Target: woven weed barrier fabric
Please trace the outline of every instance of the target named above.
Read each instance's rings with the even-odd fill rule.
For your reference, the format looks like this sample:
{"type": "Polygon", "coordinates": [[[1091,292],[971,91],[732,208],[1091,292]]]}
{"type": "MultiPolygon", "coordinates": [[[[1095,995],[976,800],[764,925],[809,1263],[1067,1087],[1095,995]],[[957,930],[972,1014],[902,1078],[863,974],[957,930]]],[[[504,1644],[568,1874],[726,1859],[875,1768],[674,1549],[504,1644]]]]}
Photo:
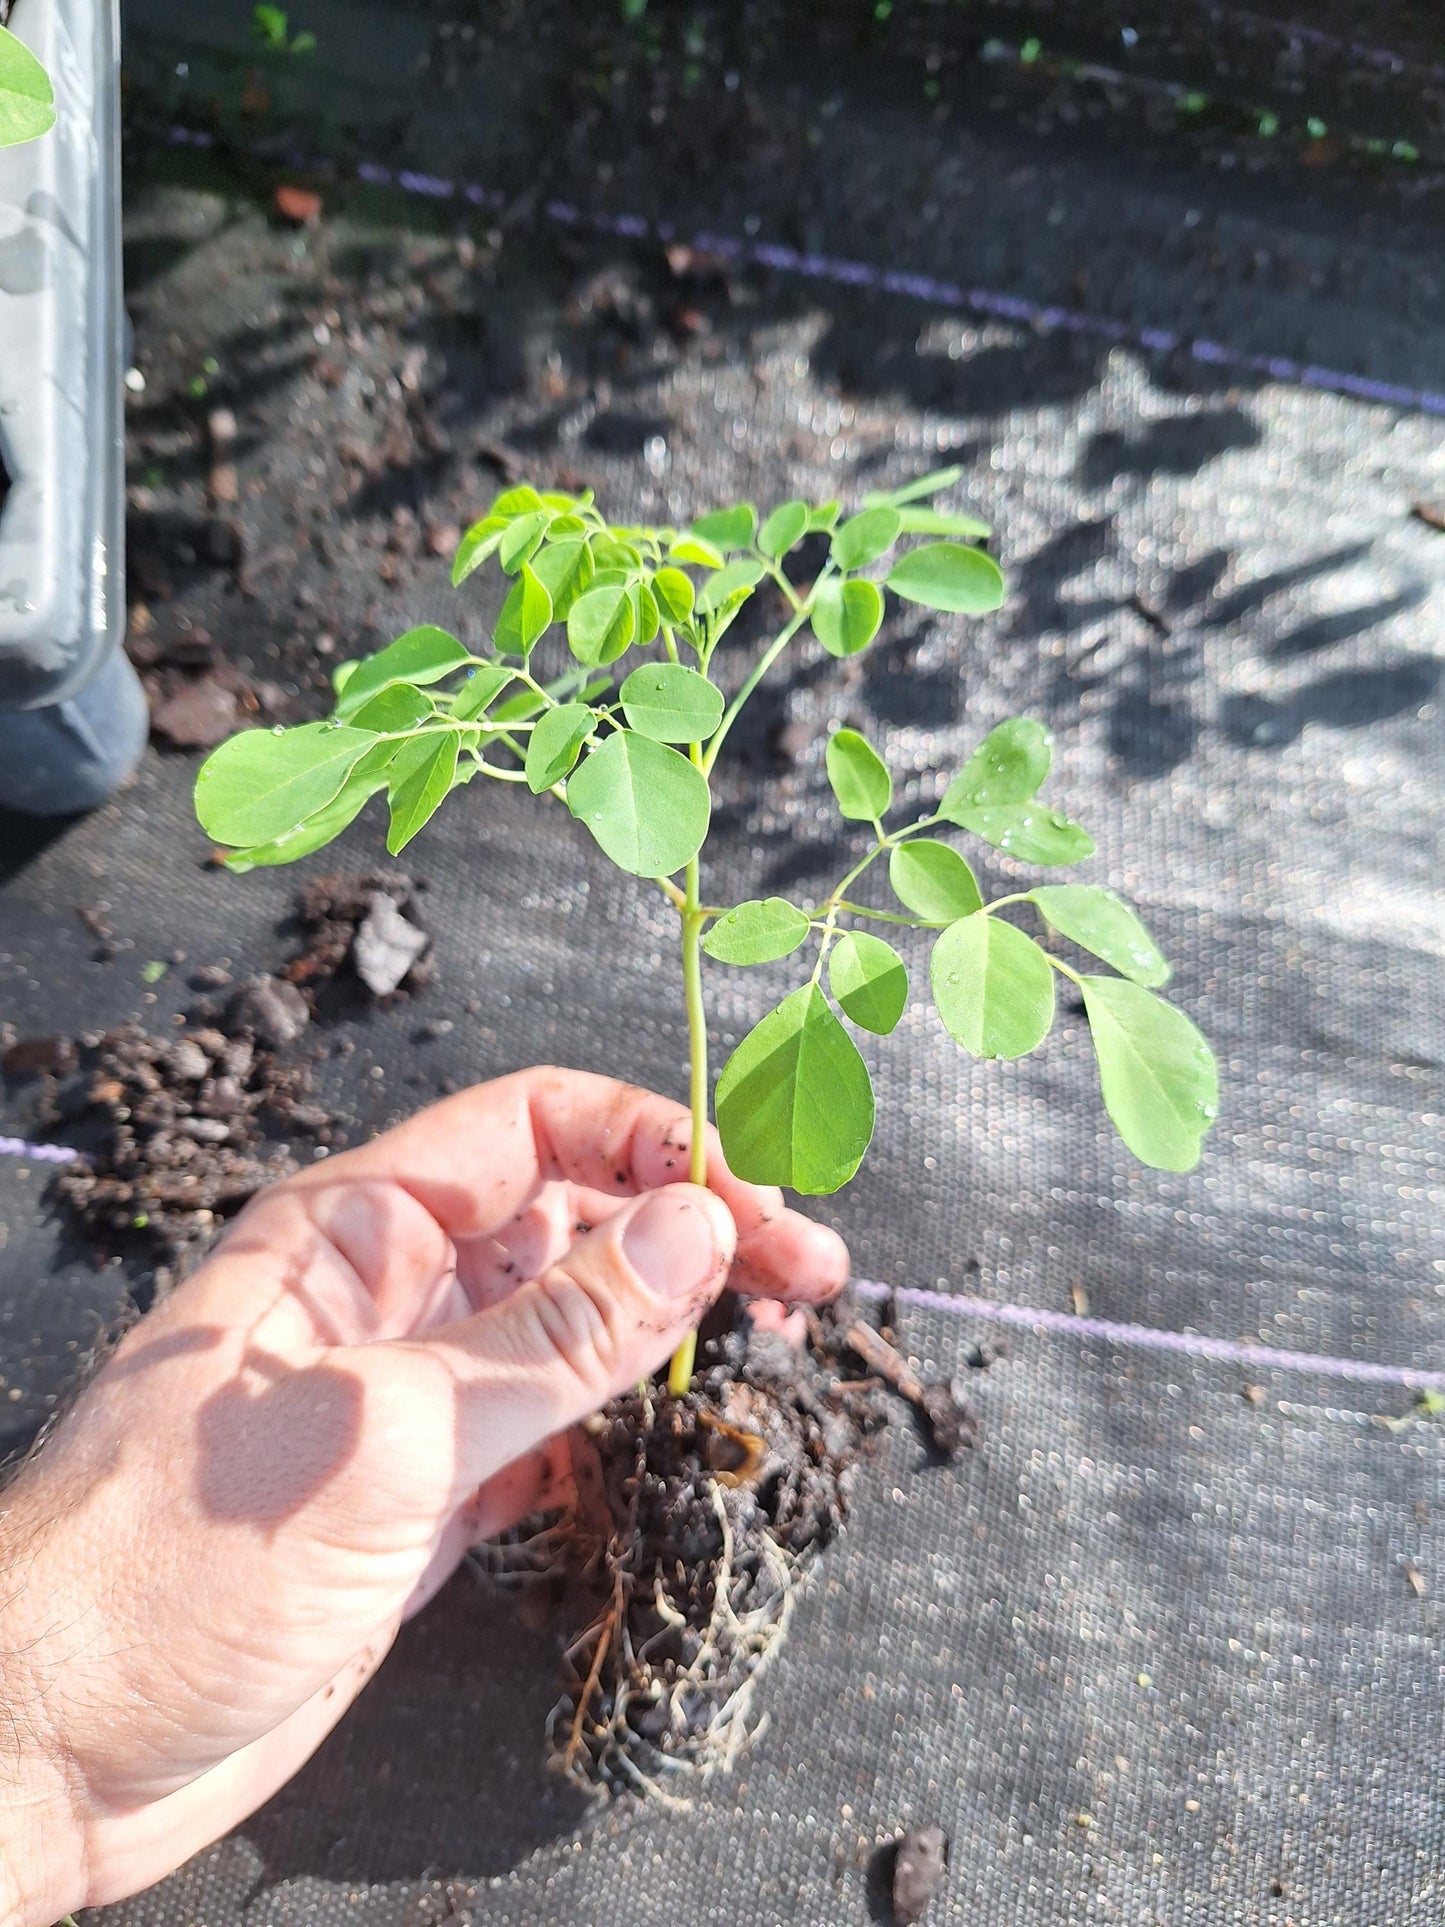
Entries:
{"type": "MultiPolygon", "coordinates": [[[[959,498],[995,522],[1011,599],[983,623],[905,612],[851,665],[802,652],[735,741],[723,782],[712,900],[829,885],[845,857],[821,766],[827,729],[848,721],[880,739],[920,806],[991,724],[1027,712],[1057,731],[1052,798],[1097,836],[1089,875],[1139,904],[1222,1061],[1222,1120],[1191,1176],[1142,1171],[1106,1128],[1082,1020],[1068,1014],[1036,1058],[982,1067],[952,1050],[923,1002],[869,1055],[880,1099],[876,1147],[862,1177],[826,1208],[872,1280],[1367,1363],[1445,1370],[1439,697],[1445,538],[1411,510],[1445,502],[1440,416],[1328,389],[1331,371],[1427,394],[1445,389],[1432,202],[1302,165],[1250,185],[1151,131],[1148,168],[1119,136],[1039,142],[1007,101],[940,119],[927,101],[860,98],[851,68],[808,89],[772,148],[710,172],[670,119],[651,163],[637,151],[571,181],[571,205],[636,223],[620,236],[518,202],[515,171],[498,221],[434,194],[354,185],[362,134],[326,182],[319,226],[286,226],[269,205],[288,158],[165,144],[165,125],[190,126],[174,91],[132,146],[127,229],[141,394],[132,399],[132,593],[152,638],[205,632],[280,720],[318,714],[328,663],[429,619],[480,642],[495,605],[446,588],[446,546],[514,460],[543,480],[581,478],[617,516],[679,521],[716,502],[857,493],[950,460],[965,467],[959,498]],[[235,413],[240,535],[214,541],[206,415],[235,413]],[[746,257],[768,241],[937,281],[895,290],[746,257]],[[669,261],[653,222],[739,244],[669,261]],[[949,285],[1013,294],[1016,318],[949,302],[949,285]],[[1040,320],[1030,302],[1112,320],[1117,337],[1040,320]],[[1306,381],[1249,370],[1274,356],[1306,381]]],[[[690,1812],[586,1804],[542,1766],[559,1639],[466,1573],[411,1628],[352,1714],[290,1789],[158,1890],[96,1918],[146,1927],[438,1922],[841,1927],[887,1917],[875,1849],[907,1824],[940,1821],[952,1852],[934,1923],[1436,1924],[1445,1901],[1445,1766],[1441,1765],[1445,1440],[1408,1390],[965,1317],[943,1307],[904,1314],[906,1348],[967,1378],[981,1442],[940,1469],[901,1420],[864,1474],[850,1527],[816,1574],[764,1696],[769,1720],[733,1778],[702,1787],[690,1812]],[[979,1340],[1002,1347],[987,1370],[962,1363],[979,1340]]],[[[389,1009],[344,999],[311,1029],[319,1097],[354,1142],[458,1082],[549,1059],[682,1091],[684,1036],[661,900],[618,879],[561,811],[500,788],[461,792],[407,855],[436,945],[437,981],[389,1009]]],[[[373,818],[296,872],[217,873],[188,812],[196,756],[161,747],[117,803],[69,826],[4,825],[0,1013],[22,1035],[172,1023],[195,967],[277,968],[298,879],[384,858],[373,818]],[[76,908],[103,910],[108,961],[76,908]]],[[[0,1155],[0,1424],[12,1452],[32,1437],[146,1278],[95,1264],[46,1198],[47,1163],[0,1155]]],[[[465,64],[434,115],[370,129],[384,162],[454,187],[506,153],[503,109],[461,150],[465,64]]],[[[719,1054],[792,982],[775,966],[708,977],[719,1054]]],[[[338,119],[363,85],[339,52],[366,13],[331,5],[319,25],[338,119]]],[[[196,50],[156,0],[131,25],[153,72],[196,50]]],[[[33,1087],[12,1084],[0,1130],[33,1134],[33,1087]]],[[[434,46],[410,9],[396,32],[434,46]]]]}

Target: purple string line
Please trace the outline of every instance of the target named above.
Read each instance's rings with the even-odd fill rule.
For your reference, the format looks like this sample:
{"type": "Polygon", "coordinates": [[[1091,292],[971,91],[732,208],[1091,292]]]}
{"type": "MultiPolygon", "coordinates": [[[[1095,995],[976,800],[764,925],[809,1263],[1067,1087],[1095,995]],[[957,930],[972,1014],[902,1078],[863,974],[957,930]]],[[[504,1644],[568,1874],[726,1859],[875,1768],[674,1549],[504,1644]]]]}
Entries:
{"type": "Polygon", "coordinates": [[[1445,80],[1445,65],[1413,59],[1385,49],[1342,38],[1329,32],[1278,19],[1249,10],[1206,4],[1204,9],[1217,22],[1235,21],[1325,49],[1345,53],[1368,64],[1385,68],[1397,74],[1413,71],[1438,80],[1445,80]]]}
{"type": "MultiPolygon", "coordinates": [[[[980,288],[971,288],[918,272],[883,268],[852,259],[796,250],[778,243],[745,241],[726,235],[700,231],[685,243],[698,253],[845,286],[866,287],[1049,332],[1059,331],[1137,347],[1156,354],[1184,353],[1200,363],[1258,375],[1274,381],[1445,417],[1445,394],[1393,384],[1279,356],[1251,355],[1210,340],[1162,327],[1136,328],[1111,318],[980,288]]],[[[363,161],[353,171],[360,182],[437,200],[460,199],[474,206],[501,209],[508,198],[497,190],[363,161]]],[[[676,225],[631,214],[589,213],[570,203],[552,199],[542,209],[548,221],[633,240],[654,238],[667,245],[680,240],[676,225]]],[[[171,144],[211,149],[216,139],[210,132],[174,125],[167,136],[171,144]]],[[[288,157],[292,165],[325,172],[329,165],[298,154],[288,157]]]]}
{"type": "MultiPolygon", "coordinates": [[[[915,1287],[894,1287],[872,1280],[853,1280],[853,1288],[863,1299],[884,1300],[959,1316],[1102,1340],[1122,1345],[1250,1366],[1260,1370],[1274,1369],[1399,1386],[1418,1391],[1445,1391],[1445,1373],[1283,1350],[1200,1335],[1075,1315],[915,1287]]],[[[70,1163],[79,1155],[70,1146],[35,1144],[16,1137],[0,1136],[0,1154],[41,1162],[70,1163]]]]}
{"type": "Polygon", "coordinates": [[[16,1137],[0,1136],[0,1155],[7,1155],[34,1161],[57,1163],[68,1163],[76,1160],[78,1153],[68,1146],[49,1144],[33,1144],[16,1137]]]}
{"type": "Polygon", "coordinates": [[[912,1287],[893,1287],[871,1280],[853,1280],[853,1290],[870,1301],[892,1299],[898,1303],[960,1316],[1105,1341],[1131,1347],[1249,1366],[1257,1370],[1279,1370],[1404,1387],[1412,1390],[1445,1392],[1445,1373],[1294,1351],[1049,1310],[912,1287]]]}

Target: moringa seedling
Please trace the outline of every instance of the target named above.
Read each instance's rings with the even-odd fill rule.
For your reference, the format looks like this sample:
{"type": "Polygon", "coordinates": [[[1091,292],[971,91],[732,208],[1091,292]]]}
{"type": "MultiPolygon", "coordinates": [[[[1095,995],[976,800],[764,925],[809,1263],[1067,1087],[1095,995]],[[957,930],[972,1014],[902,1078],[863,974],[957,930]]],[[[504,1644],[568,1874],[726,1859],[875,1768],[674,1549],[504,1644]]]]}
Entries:
{"type": "MultiPolygon", "coordinates": [[[[677,529],[609,525],[590,496],[510,487],[458,545],[453,584],[494,562],[510,584],[485,655],[436,626],[415,627],[375,655],[337,668],[335,712],[328,721],[239,734],[214,751],[196,780],[197,817],[237,871],[290,862],[331,842],[381,793],[389,805],[388,851],[400,853],[452,791],[479,780],[513,783],[561,802],[621,871],[654,882],[679,915],[681,980],[690,1036],[691,1177],[703,1183],[710,1079],[702,958],[745,968],[803,955],[799,983],[740,1043],[718,1076],[714,1110],[726,1157],[738,1176],[815,1195],[835,1192],[856,1173],[873,1135],[875,1107],[869,1072],[848,1027],[883,1037],[898,1027],[910,992],[909,968],[889,937],[925,934],[932,999],[943,1028],[962,1049],[980,1058],[1019,1058],[1040,1046],[1053,1024],[1060,977],[1080,992],[1095,1047],[1105,1108],[1128,1146],[1145,1164],[1174,1172],[1191,1169],[1217,1110],[1215,1061],[1193,1021],[1156,994],[1170,968],[1138,915],[1106,887],[1048,883],[984,900],[976,874],[951,838],[959,830],[1020,862],[1053,871],[1094,855],[1089,833],[1039,799],[1052,762],[1050,733],[1028,718],[994,728],[930,809],[899,823],[893,777],[880,751],[855,729],[836,729],[826,747],[826,772],[840,814],[858,835],[858,854],[834,888],[814,904],[772,896],[719,907],[701,889],[714,768],[741,711],[786,650],[806,632],[834,658],[857,656],[878,635],[888,597],[968,617],[1000,607],[1004,577],[980,545],[988,526],[933,504],[960,474],[947,469],[864,501],[845,519],[836,503],[785,502],[765,517],[738,503],[677,529]],[[780,604],[781,624],[744,672],[726,642],[741,608],[762,593],[780,604]],[[1039,927],[1108,967],[1109,975],[1077,967],[1030,934],[1039,927]],[[811,537],[826,541],[827,556],[806,581],[784,564],[811,537]],[[863,901],[864,885],[886,876],[888,899],[863,901]]],[[[691,1342],[672,1361],[671,1388],[686,1391],[694,1362],[691,1342]]]]}

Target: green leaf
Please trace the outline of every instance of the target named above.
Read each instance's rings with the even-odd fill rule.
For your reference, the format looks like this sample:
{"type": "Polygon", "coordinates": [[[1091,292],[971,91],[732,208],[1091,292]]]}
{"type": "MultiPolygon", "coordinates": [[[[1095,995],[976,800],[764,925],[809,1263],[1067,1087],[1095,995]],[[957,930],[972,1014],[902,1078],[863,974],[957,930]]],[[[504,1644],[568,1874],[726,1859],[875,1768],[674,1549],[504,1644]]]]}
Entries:
{"type": "Polygon", "coordinates": [[[674,567],[663,567],[656,572],[652,581],[652,587],[664,620],[671,624],[683,623],[691,615],[695,600],[695,592],[691,581],[682,570],[674,567]]]}
{"type": "Polygon", "coordinates": [[[295,861],[329,844],[344,831],[376,793],[386,787],[388,765],[402,746],[395,744],[381,744],[357,764],[335,798],[296,827],[270,842],[235,851],[225,861],[227,870],[240,875],[259,867],[275,867],[295,861]]]}
{"type": "Polygon", "coordinates": [[[385,847],[391,855],[399,854],[427,822],[453,785],[459,752],[459,740],[455,730],[432,734],[405,744],[392,767],[389,789],[390,819],[385,847]]]}
{"type": "Polygon", "coordinates": [[[892,491],[870,494],[864,497],[864,507],[887,506],[897,507],[941,493],[952,486],[963,477],[964,471],[961,466],[951,466],[932,472],[903,485],[892,491]]]}
{"type": "Polygon", "coordinates": [[[336,716],[347,721],[372,694],[389,685],[401,682],[424,685],[440,681],[471,661],[470,653],[456,637],[434,625],[422,625],[407,632],[377,653],[361,661],[348,678],[336,704],[336,716]]]}
{"type": "Polygon", "coordinates": [[[810,925],[806,914],[780,896],[749,901],[732,908],[714,922],[701,942],[705,952],[720,962],[738,966],[755,965],[777,960],[795,952],[807,937],[810,925]]]}
{"type": "Polygon", "coordinates": [[[530,484],[520,484],[502,491],[490,506],[489,515],[505,517],[510,520],[522,515],[534,513],[546,506],[542,496],[530,484]]]}
{"type": "Polygon", "coordinates": [[[892,802],[892,781],[886,766],[878,754],[859,732],[845,728],[837,731],[829,741],[826,752],[827,773],[842,815],[848,820],[874,822],[886,813],[892,802]]]}
{"type": "Polygon", "coordinates": [[[410,730],[436,714],[435,704],[414,685],[402,683],[388,686],[367,699],[350,718],[350,726],[383,734],[410,730]]]}
{"type": "Polygon", "coordinates": [[[498,560],[505,574],[514,574],[525,563],[529,561],[541,545],[551,519],[550,511],[540,510],[533,513],[520,515],[510,523],[498,546],[498,560]]]}
{"type": "Polygon", "coordinates": [[[898,557],[887,575],[887,583],[902,599],[943,611],[976,615],[999,609],[1005,598],[1005,584],[998,564],[981,550],[952,542],[934,542],[910,550],[898,557]]]}
{"type": "Polygon", "coordinates": [[[549,591],[532,568],[524,563],[513,586],[505,600],[494,631],[493,642],[498,653],[527,656],[552,621],[553,607],[549,591]]]}
{"type": "Polygon", "coordinates": [[[1053,971],[1044,952],[1030,937],[1008,922],[978,912],[950,926],[937,940],[931,956],[931,978],[934,1001],[947,1031],[959,1045],[976,1056],[987,1058],[1016,1058],[1034,1050],[1050,1030],[1054,1013],[1053,971]]]}
{"type": "Polygon", "coordinates": [[[667,663],[644,666],[632,672],[621,685],[620,697],[629,725],[643,735],[664,743],[706,742],[721,720],[725,703],[720,691],[699,672],[685,666],[667,663]]]}
{"type": "Polygon", "coordinates": [[[1030,892],[1030,898],[1052,928],[1139,985],[1157,987],[1165,983],[1171,974],[1169,965],[1137,913],[1105,887],[1083,885],[1041,886],[1030,892]]]}
{"type": "Polygon", "coordinates": [[[452,704],[452,714],[458,720],[469,720],[481,716],[504,688],[515,679],[513,671],[501,664],[480,663],[458,692],[452,704]]]}
{"type": "Polygon", "coordinates": [[[1141,986],[1119,978],[1084,977],[1082,991],[1096,1052],[1105,1107],[1128,1148],[1145,1164],[1157,1169],[1186,1172],[1198,1162],[1202,1139],[1218,1115],[1218,1080],[1216,1066],[1207,1041],[1188,1017],[1141,986]]]}
{"type": "Polygon", "coordinates": [[[599,570],[620,568],[631,578],[642,566],[643,558],[639,548],[612,532],[598,533],[591,538],[594,560],[599,570]]]}
{"type": "Polygon", "coordinates": [[[54,126],[56,118],[51,82],[43,66],[26,44],[4,27],[0,27],[0,149],[28,141],[46,133],[54,126]]]}
{"type": "Polygon", "coordinates": [[[712,543],[704,540],[694,534],[684,534],[674,541],[668,552],[669,561],[705,567],[711,569],[721,569],[724,565],[724,554],[712,543]]]}
{"type": "Polygon", "coordinates": [[[814,593],[810,621],[815,637],[832,656],[844,658],[857,654],[873,640],[881,624],[884,608],[883,595],[873,582],[862,578],[845,581],[830,577],[819,583],[814,593]]]}
{"type": "Polygon", "coordinates": [[[497,550],[510,525],[510,518],[492,513],[472,526],[462,538],[453,561],[452,574],[452,586],[457,586],[497,550]]]}
{"type": "Polygon", "coordinates": [[[710,815],[710,795],[706,778],[679,752],[630,731],[618,730],[591,752],[569,782],[567,800],[573,815],[586,825],[607,856],[622,870],[645,877],[672,875],[693,859],[705,841],[710,815]]]}
{"type": "Polygon", "coordinates": [[[916,915],[934,923],[948,923],[971,915],[981,907],[982,899],[974,874],[965,860],[949,845],[930,839],[912,839],[893,847],[888,864],[891,888],[902,903],[916,915]]]}
{"type": "Polygon", "coordinates": [[[740,503],[705,515],[694,522],[687,533],[724,551],[744,550],[752,546],[757,528],[757,511],[751,504],[740,503]]]}
{"type": "Polygon", "coordinates": [[[1077,863],[1093,855],[1096,847],[1091,836],[1081,826],[1037,803],[958,810],[949,818],[1016,860],[1052,867],[1077,863]]]}
{"type": "Polygon", "coordinates": [[[830,547],[832,559],[840,570],[847,571],[858,569],[875,560],[889,549],[899,532],[902,521],[896,509],[885,506],[866,510],[843,523],[833,535],[830,547]]]}
{"type": "Polygon", "coordinates": [[[861,1027],[879,1035],[888,1035],[896,1028],[907,1002],[908,978],[904,962],[891,945],[871,934],[853,931],[844,933],[834,946],[829,959],[830,989],[847,1016],[861,1027]]]}
{"type": "Polygon", "coordinates": [[[573,655],[585,665],[593,667],[614,661],[624,653],[633,640],[636,620],[632,603],[623,584],[613,583],[591,589],[574,603],[567,620],[568,643],[573,655]]]}
{"type": "Polygon", "coordinates": [[[764,555],[778,560],[793,549],[809,530],[810,514],[808,505],[800,500],[790,500],[772,511],[763,523],[757,537],[757,546],[764,555]]]}
{"type": "Polygon", "coordinates": [[[194,802],[200,825],[214,841],[243,848],[268,843],[290,831],[335,798],[358,761],[377,745],[374,734],[324,723],[313,723],[282,731],[259,729],[237,734],[214,751],[198,773],[194,802]]]}
{"type": "Polygon", "coordinates": [[[531,567],[551,598],[553,619],[565,621],[575,601],[591,584],[595,571],[591,548],[582,537],[547,542],[535,555],[531,567]]]}
{"type": "Polygon", "coordinates": [[[569,775],[576,763],[583,744],[595,725],[594,713],[587,705],[573,702],[557,706],[546,711],[531,732],[525,759],[526,780],[534,795],[549,789],[569,775]]]}
{"type": "Polygon", "coordinates": [[[939,814],[949,821],[959,822],[959,810],[1031,801],[1049,773],[1052,757],[1052,735],[1043,725],[1030,718],[1013,718],[999,725],[988,735],[961,772],[949,786],[939,807],[939,814]]]}
{"type": "Polygon", "coordinates": [[[841,511],[841,504],[835,499],[812,507],[809,514],[809,533],[829,533],[836,525],[841,511]]]}
{"type": "Polygon", "coordinates": [[[984,540],[993,533],[990,525],[974,517],[937,511],[930,509],[906,508],[901,511],[902,533],[908,533],[961,538],[968,540],[984,540]]]}
{"type": "Polygon", "coordinates": [[[638,579],[628,584],[628,593],[633,606],[635,625],[635,641],[644,648],[655,639],[660,630],[660,615],[656,598],[648,582],[638,579]]]}
{"type": "Polygon", "coordinates": [[[359,660],[346,660],[336,664],[329,677],[334,694],[340,696],[353,675],[360,666],[359,660]]]}
{"type": "Polygon", "coordinates": [[[766,573],[764,564],[755,558],[739,557],[729,563],[705,582],[697,598],[697,607],[702,613],[711,614],[717,612],[734,597],[751,591],[766,573]]]}
{"type": "Polygon", "coordinates": [[[840,1189],[855,1173],[871,1140],[875,1104],[866,1065],[818,986],[811,983],[791,994],[743,1040],[724,1068],[717,1085],[715,1109],[724,1152],[732,1172],[747,1182],[786,1185],[805,1195],[821,1195],[840,1189]]]}

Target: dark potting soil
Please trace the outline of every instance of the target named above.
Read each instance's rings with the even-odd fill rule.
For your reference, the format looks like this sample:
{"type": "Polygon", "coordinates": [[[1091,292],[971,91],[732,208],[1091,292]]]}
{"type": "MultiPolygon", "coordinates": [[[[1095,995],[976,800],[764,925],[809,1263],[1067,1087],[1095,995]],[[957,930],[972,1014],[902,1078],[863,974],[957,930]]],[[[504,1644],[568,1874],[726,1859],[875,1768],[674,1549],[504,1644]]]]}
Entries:
{"type": "Polygon", "coordinates": [[[307,1101],[310,1080],[305,1066],[283,1063],[266,1043],[283,1012],[297,1018],[284,993],[302,1002],[290,986],[259,978],[242,987],[232,1002],[238,1019],[227,1028],[201,1024],[158,1038],[132,1022],[86,1043],[79,1078],[55,1085],[43,1108],[48,1122],[88,1147],[82,1158],[55,1178],[55,1193],[100,1256],[142,1255],[156,1265],[156,1287],[162,1290],[198,1260],[222,1227],[259,1189],[296,1168],[282,1141],[298,1134],[324,1145],[331,1136],[326,1112],[307,1101]]]}

